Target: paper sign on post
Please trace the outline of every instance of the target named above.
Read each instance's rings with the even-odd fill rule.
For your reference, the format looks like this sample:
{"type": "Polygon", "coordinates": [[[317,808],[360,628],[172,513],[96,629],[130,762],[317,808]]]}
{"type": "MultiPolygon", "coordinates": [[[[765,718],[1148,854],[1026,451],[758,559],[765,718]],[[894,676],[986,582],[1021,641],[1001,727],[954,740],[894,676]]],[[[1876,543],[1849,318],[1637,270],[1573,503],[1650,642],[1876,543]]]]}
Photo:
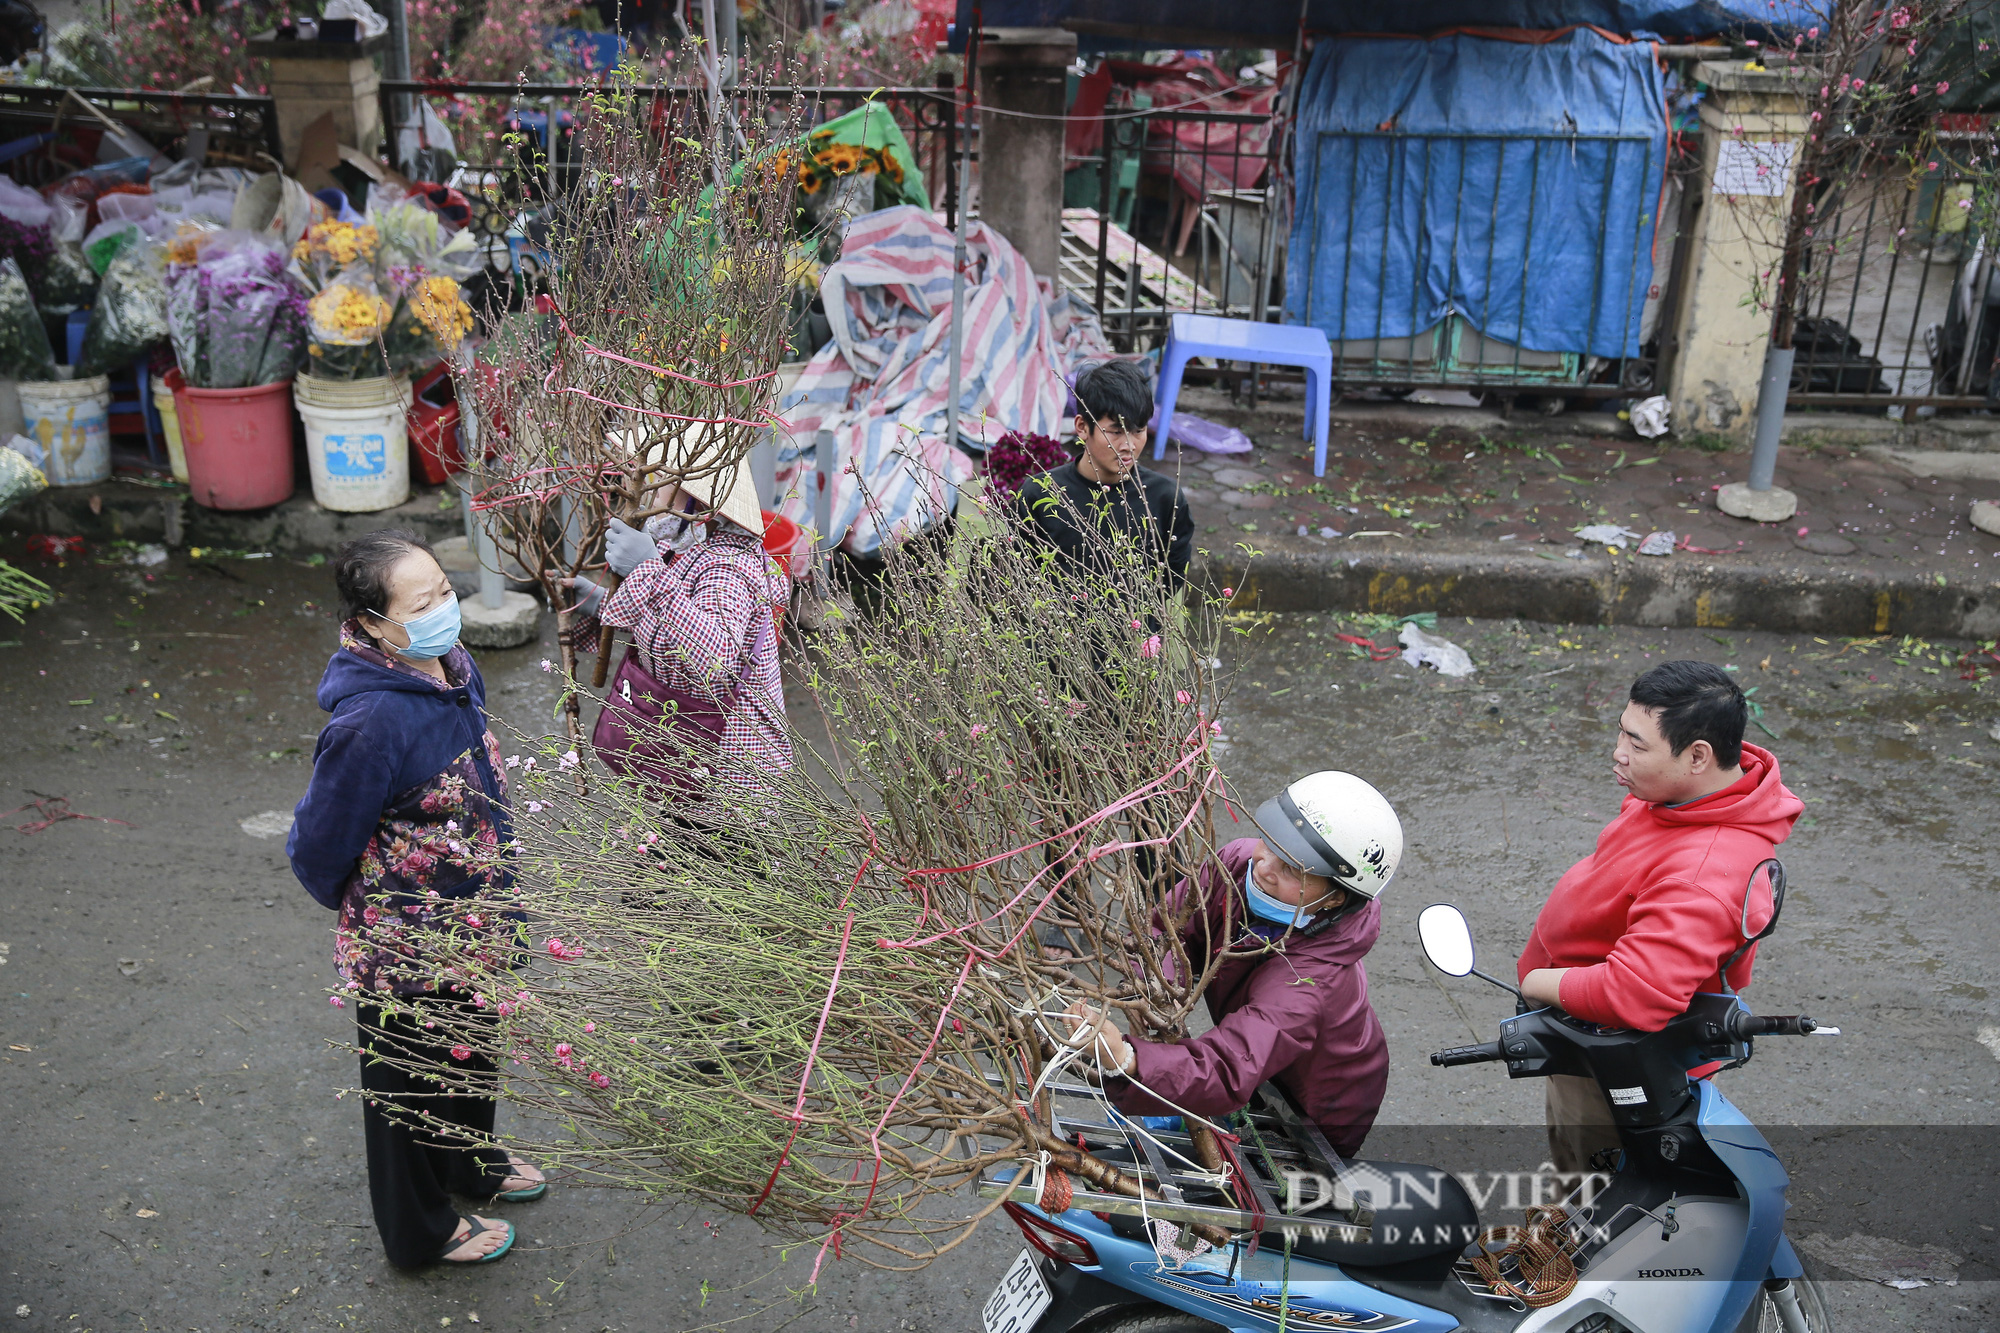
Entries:
{"type": "Polygon", "coordinates": [[[1778,197],[1785,193],[1797,144],[1792,141],[1749,141],[1730,139],[1720,143],[1712,190],[1715,194],[1726,195],[1778,197]]]}

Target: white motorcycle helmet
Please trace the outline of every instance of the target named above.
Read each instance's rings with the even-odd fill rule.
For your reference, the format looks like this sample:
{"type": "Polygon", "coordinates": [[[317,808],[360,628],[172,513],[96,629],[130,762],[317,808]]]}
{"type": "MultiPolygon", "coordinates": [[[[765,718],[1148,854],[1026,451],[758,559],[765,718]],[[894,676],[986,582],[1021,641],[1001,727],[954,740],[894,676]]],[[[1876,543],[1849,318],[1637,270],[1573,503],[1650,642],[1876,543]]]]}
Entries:
{"type": "Polygon", "coordinates": [[[1400,820],[1390,803],[1368,782],[1347,772],[1322,771],[1297,779],[1257,810],[1253,818],[1271,849],[1303,872],[1321,876],[1350,894],[1341,916],[1379,898],[1395,873],[1405,846],[1400,820]]]}

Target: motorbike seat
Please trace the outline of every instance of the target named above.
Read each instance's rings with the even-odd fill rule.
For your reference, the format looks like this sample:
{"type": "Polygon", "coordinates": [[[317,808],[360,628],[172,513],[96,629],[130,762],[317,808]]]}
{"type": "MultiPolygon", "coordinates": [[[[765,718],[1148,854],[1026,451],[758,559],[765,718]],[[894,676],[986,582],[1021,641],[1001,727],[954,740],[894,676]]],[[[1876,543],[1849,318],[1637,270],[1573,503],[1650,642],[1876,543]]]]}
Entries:
{"type": "Polygon", "coordinates": [[[1349,1267],[1386,1267],[1445,1256],[1455,1257],[1476,1240],[1481,1229],[1476,1205],[1460,1180],[1439,1168],[1411,1163],[1358,1160],[1350,1163],[1345,1182],[1358,1199],[1365,1196],[1373,1210],[1373,1225],[1364,1233],[1346,1215],[1329,1206],[1295,1217],[1268,1219],[1263,1244],[1276,1249],[1285,1243],[1284,1229],[1293,1227],[1292,1254],[1349,1267]]]}

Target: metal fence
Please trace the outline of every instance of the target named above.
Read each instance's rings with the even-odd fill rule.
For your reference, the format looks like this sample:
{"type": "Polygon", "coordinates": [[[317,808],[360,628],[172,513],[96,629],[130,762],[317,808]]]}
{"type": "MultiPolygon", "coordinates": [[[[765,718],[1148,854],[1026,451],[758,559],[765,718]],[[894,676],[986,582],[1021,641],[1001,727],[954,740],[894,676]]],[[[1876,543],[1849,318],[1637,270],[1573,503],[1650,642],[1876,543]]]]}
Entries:
{"type": "Polygon", "coordinates": [[[0,152],[18,150],[6,163],[9,174],[22,183],[38,187],[96,161],[96,139],[92,136],[88,153],[67,150],[78,129],[91,136],[106,129],[105,118],[127,127],[149,144],[176,158],[199,155],[207,165],[241,167],[260,172],[270,170],[281,151],[274,101],[268,97],[215,94],[188,94],[131,89],[0,83],[0,152]]]}
{"type": "Polygon", "coordinates": [[[1952,130],[1918,154],[1911,171],[1877,174],[1815,204],[1820,217],[1804,280],[1804,313],[1798,322],[1789,406],[1878,410],[1882,408],[1981,409],[2000,406],[2000,378],[1994,375],[1995,350],[2000,350],[2000,280],[1994,236],[1980,227],[1980,216],[1991,219],[1993,201],[1975,198],[1976,186],[1954,161],[1965,148],[1991,145],[1993,134],[1984,128],[1952,130]]]}
{"type": "MultiPolygon", "coordinates": [[[[1319,254],[1290,255],[1293,157],[1326,151],[1322,141],[1288,150],[1280,116],[1262,113],[1109,107],[1097,152],[1069,159],[1058,282],[1096,310],[1114,347],[1141,352],[1162,343],[1171,314],[1194,311],[1262,321],[1281,318],[1286,265],[1317,263],[1319,254]]],[[[1821,207],[1830,243],[1815,251],[1790,400],[1793,407],[1990,407],[1995,397],[1994,355],[2000,348],[2000,252],[1968,222],[1971,183],[1947,162],[1908,181],[1882,180],[1821,207]]],[[[1615,356],[1496,337],[1490,310],[1478,325],[1460,308],[1407,336],[1336,340],[1335,380],[1347,391],[1458,390],[1508,403],[1521,394],[1558,408],[1563,401],[1629,398],[1652,393],[1671,375],[1672,313],[1688,267],[1689,209],[1703,203],[1699,138],[1684,128],[1672,135],[1665,162],[1645,136],[1593,136],[1646,151],[1642,170],[1605,181],[1565,225],[1594,239],[1599,260],[1613,220],[1642,209],[1650,233],[1650,270],[1614,291],[1601,271],[1588,300],[1606,325],[1637,326],[1636,350],[1615,356]]],[[[500,302],[517,309],[541,251],[535,209],[551,190],[566,189],[574,108],[590,86],[382,82],[386,125],[414,129],[419,97],[446,99],[460,109],[454,182],[467,197],[500,302]]],[[[807,100],[816,124],[872,99],[892,111],[915,152],[934,206],[952,226],[962,201],[978,212],[977,116],[968,127],[958,91],[943,77],[935,88],[785,87],[772,95],[807,100]],[[960,136],[972,132],[973,188],[960,189],[960,136]]],[[[1513,291],[1515,325],[1542,274],[1534,244],[1509,252],[1468,250],[1462,236],[1489,226],[1465,205],[1463,178],[1439,179],[1421,170],[1405,173],[1398,207],[1427,206],[1438,219],[1420,245],[1451,256],[1451,282],[1513,291]]],[[[235,138],[276,135],[267,100],[93,91],[91,98],[222,125],[235,138]]],[[[1514,150],[1493,155],[1493,169],[1513,173],[1480,197],[1518,188],[1532,198],[1548,155],[1577,152],[1591,136],[1510,137],[1514,150]]],[[[639,88],[683,114],[702,116],[706,93],[694,87],[639,88]]],[[[45,115],[62,90],[0,88],[0,117],[23,103],[45,115]]],[[[1343,265],[1379,265],[1384,255],[1348,231],[1343,265]]],[[[1390,133],[1411,161],[1430,162],[1435,139],[1390,133]]],[[[1983,123],[1944,135],[1988,145],[1993,135],[1983,123]]],[[[1379,292],[1383,306],[1419,295],[1379,292]]],[[[1239,374],[1219,367],[1206,373],[1234,381],[1239,374]]]]}
{"type": "Polygon", "coordinates": [[[1172,313],[1206,313],[1263,321],[1275,311],[1273,274],[1282,270],[1286,209],[1280,191],[1273,189],[1280,147],[1276,116],[1260,113],[1170,109],[1138,112],[1119,108],[1105,116],[1101,151],[1068,162],[1072,180],[1081,172],[1097,189],[1087,204],[1077,201],[1078,190],[1065,189],[1060,283],[1093,305],[1112,344],[1126,351],[1145,350],[1162,342],[1172,313]]]}

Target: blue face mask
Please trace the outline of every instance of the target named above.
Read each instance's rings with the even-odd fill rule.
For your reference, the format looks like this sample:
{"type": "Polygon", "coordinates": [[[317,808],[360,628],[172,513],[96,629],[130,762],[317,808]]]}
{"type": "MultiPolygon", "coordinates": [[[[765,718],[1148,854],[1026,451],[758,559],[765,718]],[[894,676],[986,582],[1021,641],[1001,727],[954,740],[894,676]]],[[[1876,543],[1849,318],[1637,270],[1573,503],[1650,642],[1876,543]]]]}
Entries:
{"type": "Polygon", "coordinates": [[[461,614],[459,602],[455,594],[438,606],[408,622],[399,622],[382,615],[382,620],[404,627],[411,642],[407,648],[390,648],[396,655],[411,661],[427,661],[442,657],[457,643],[461,629],[461,614]]]}
{"type": "Polygon", "coordinates": [[[1251,913],[1262,920],[1282,926],[1293,926],[1299,924],[1301,908],[1297,905],[1283,903],[1258,889],[1254,882],[1254,865],[1246,869],[1244,884],[1246,901],[1251,913]]]}

